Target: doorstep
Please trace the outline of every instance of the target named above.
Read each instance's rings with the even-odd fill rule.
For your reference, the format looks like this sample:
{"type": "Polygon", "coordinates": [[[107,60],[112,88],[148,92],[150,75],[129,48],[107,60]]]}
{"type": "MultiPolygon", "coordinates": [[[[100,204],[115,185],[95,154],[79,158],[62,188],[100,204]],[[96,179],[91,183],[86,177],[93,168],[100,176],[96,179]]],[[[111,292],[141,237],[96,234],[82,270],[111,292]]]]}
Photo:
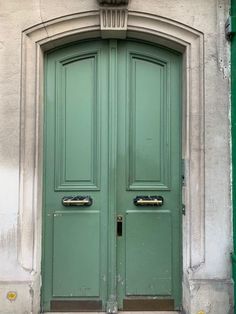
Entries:
{"type": "MultiPolygon", "coordinates": [[[[175,311],[131,311],[120,311],[117,313],[126,314],[178,314],[181,312],[175,311]]],[[[44,312],[44,314],[100,314],[105,313],[107,312],[44,312]]]]}

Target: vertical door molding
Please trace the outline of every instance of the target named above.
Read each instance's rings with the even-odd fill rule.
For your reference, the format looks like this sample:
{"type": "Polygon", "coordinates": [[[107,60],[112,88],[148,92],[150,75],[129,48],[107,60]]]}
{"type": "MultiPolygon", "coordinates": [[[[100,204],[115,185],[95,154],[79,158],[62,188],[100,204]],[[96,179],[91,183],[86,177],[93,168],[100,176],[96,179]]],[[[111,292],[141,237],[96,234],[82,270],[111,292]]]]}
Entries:
{"type": "Polygon", "coordinates": [[[109,228],[108,233],[110,235],[108,238],[108,268],[111,275],[109,276],[108,280],[108,294],[107,313],[116,313],[118,309],[116,301],[116,265],[117,261],[116,254],[116,220],[114,216],[116,213],[116,209],[117,173],[116,167],[117,163],[117,94],[117,41],[111,39],[109,47],[109,85],[108,114],[109,118],[108,129],[110,130],[109,135],[109,149],[108,156],[109,154],[108,163],[109,163],[108,170],[109,176],[108,187],[108,224],[109,228]]]}
{"type": "MultiPolygon", "coordinates": [[[[18,259],[21,265],[33,275],[40,275],[41,248],[42,208],[42,163],[43,119],[43,52],[61,45],[82,39],[95,38],[101,38],[100,15],[98,10],[63,17],[42,23],[26,30],[22,34],[22,62],[21,85],[21,112],[20,165],[20,191],[18,259]]],[[[195,271],[205,262],[205,217],[204,198],[205,190],[204,167],[204,51],[203,43],[204,39],[202,33],[194,29],[166,18],[144,13],[128,11],[127,38],[144,39],[176,50],[183,53],[183,141],[183,157],[185,161],[185,187],[183,188],[184,202],[186,206],[186,215],[183,219],[183,241],[184,273],[193,278],[195,271]]]]}

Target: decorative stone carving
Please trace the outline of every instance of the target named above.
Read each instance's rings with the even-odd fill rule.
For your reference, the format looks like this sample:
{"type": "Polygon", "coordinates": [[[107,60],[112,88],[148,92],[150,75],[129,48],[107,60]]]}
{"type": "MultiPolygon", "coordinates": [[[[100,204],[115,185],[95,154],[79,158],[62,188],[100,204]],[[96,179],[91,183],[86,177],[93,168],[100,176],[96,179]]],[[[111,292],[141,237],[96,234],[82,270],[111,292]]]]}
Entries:
{"type": "Polygon", "coordinates": [[[101,8],[100,11],[100,20],[101,34],[102,38],[125,38],[126,36],[127,26],[128,12],[129,11],[125,8],[105,7],[107,8],[101,8]]]}
{"type": "Polygon", "coordinates": [[[101,6],[100,11],[100,22],[101,34],[102,38],[124,38],[126,37],[127,25],[128,13],[127,6],[129,2],[129,0],[98,0],[98,2],[101,6]]]}
{"type": "Polygon", "coordinates": [[[99,4],[102,5],[113,5],[111,6],[115,5],[113,6],[124,5],[128,5],[129,0],[98,0],[99,4]]]}

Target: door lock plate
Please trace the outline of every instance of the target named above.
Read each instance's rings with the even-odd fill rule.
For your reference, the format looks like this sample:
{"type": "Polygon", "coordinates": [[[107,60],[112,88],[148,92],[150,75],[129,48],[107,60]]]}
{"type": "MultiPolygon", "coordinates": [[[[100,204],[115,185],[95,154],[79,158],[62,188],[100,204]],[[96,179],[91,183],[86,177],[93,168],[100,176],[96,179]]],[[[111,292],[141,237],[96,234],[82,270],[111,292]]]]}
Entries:
{"type": "Polygon", "coordinates": [[[123,217],[122,215],[118,215],[117,218],[117,236],[120,237],[122,236],[123,230],[123,217]]]}

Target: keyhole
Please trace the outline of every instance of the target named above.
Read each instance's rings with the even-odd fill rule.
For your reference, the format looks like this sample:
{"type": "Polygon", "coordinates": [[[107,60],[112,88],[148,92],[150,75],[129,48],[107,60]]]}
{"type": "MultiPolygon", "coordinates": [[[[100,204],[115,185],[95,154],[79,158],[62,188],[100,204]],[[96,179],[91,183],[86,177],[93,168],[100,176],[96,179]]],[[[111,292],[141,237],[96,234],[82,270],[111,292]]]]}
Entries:
{"type": "Polygon", "coordinates": [[[122,236],[123,222],[123,217],[119,215],[118,217],[117,215],[117,236],[121,237],[122,236]]]}

